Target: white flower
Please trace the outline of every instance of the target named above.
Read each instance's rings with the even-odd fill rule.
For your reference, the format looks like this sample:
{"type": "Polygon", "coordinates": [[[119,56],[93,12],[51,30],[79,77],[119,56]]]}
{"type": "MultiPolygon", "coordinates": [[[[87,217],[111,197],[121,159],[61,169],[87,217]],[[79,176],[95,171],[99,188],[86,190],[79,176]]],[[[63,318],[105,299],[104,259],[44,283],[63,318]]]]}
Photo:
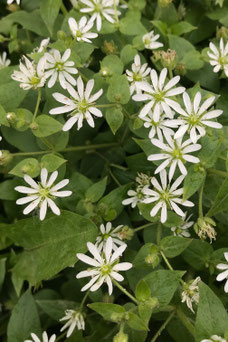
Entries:
{"type": "Polygon", "coordinates": [[[210,64],[214,67],[213,70],[216,73],[220,71],[220,70],[224,70],[226,76],[228,77],[228,41],[224,47],[223,37],[220,40],[220,45],[219,49],[211,42],[209,46],[211,51],[208,52],[208,56],[210,57],[210,64]]]}
{"type": "Polygon", "coordinates": [[[68,328],[68,330],[66,336],[67,338],[70,337],[76,326],[78,330],[84,330],[85,328],[85,323],[84,318],[81,312],[80,311],[70,310],[66,310],[65,312],[65,316],[60,319],[60,321],[69,321],[61,328],[60,332],[68,328]]]}
{"type": "MultiPolygon", "coordinates": [[[[111,23],[115,23],[115,15],[119,15],[121,14],[118,10],[115,14],[114,6],[114,1],[112,0],[79,0],[87,7],[79,9],[82,12],[91,14],[91,21],[96,21],[97,30],[100,31],[102,26],[102,19],[104,18],[111,23]]],[[[120,0],[116,0],[116,6],[118,5],[119,1],[120,0]]]]}
{"type": "Polygon", "coordinates": [[[42,52],[46,51],[46,49],[50,41],[50,38],[46,38],[48,39],[43,39],[40,44],[40,46],[37,51],[38,53],[42,53],[42,52]]]}
{"type": "Polygon", "coordinates": [[[78,41],[84,41],[90,43],[92,43],[93,42],[89,39],[93,39],[97,37],[99,35],[96,33],[89,32],[90,30],[93,26],[93,22],[89,21],[88,23],[86,16],[83,16],[80,20],[78,24],[75,19],[71,17],[68,21],[69,27],[71,31],[73,37],[78,41]]]}
{"type": "Polygon", "coordinates": [[[196,157],[188,154],[197,151],[202,148],[200,144],[192,144],[191,138],[182,143],[182,137],[175,140],[170,135],[166,135],[166,139],[168,144],[166,144],[161,141],[157,139],[151,139],[152,144],[161,149],[161,153],[153,154],[149,155],[147,159],[150,161],[164,160],[157,168],[155,171],[155,175],[167,167],[170,167],[169,172],[169,181],[173,178],[177,165],[181,173],[185,176],[187,175],[187,170],[183,163],[189,162],[194,163],[199,163],[200,159],[196,157]]]}
{"type": "Polygon", "coordinates": [[[77,126],[78,130],[83,126],[83,120],[85,119],[91,127],[95,126],[94,120],[92,116],[93,115],[97,117],[102,117],[102,112],[97,108],[95,101],[102,95],[103,91],[101,88],[96,94],[91,95],[92,90],[94,86],[94,79],[89,80],[84,90],[84,84],[80,76],[77,80],[77,91],[67,84],[67,89],[72,98],[69,98],[59,93],[54,93],[53,96],[56,100],[65,105],[63,106],[52,109],[49,113],[53,115],[65,113],[70,112],[71,119],[67,120],[63,127],[63,131],[67,131],[71,129],[73,125],[77,122],[77,126]]]}
{"type": "Polygon", "coordinates": [[[2,56],[0,54],[0,69],[4,68],[10,65],[11,63],[12,62],[8,59],[7,58],[7,54],[8,53],[4,52],[3,51],[2,56]]]}
{"type": "Polygon", "coordinates": [[[99,252],[104,251],[106,243],[108,238],[111,237],[113,242],[113,249],[114,251],[117,250],[118,246],[126,245],[125,244],[122,240],[121,234],[119,234],[123,226],[124,225],[120,225],[115,228],[113,228],[111,222],[107,222],[106,226],[103,224],[100,225],[100,232],[96,239],[95,246],[98,248],[99,252]]]}
{"type": "MultiPolygon", "coordinates": [[[[7,0],[7,4],[12,4],[15,0],[7,0]]],[[[20,5],[20,0],[16,0],[17,6],[18,5],[20,5]]]]}
{"type": "Polygon", "coordinates": [[[131,96],[134,92],[139,93],[141,93],[141,88],[140,90],[137,86],[137,82],[141,81],[145,81],[151,70],[151,69],[146,62],[142,65],[141,66],[140,56],[138,55],[136,55],[134,59],[134,63],[132,65],[132,71],[128,70],[126,70],[127,78],[130,83],[130,92],[131,96]]]}
{"type": "Polygon", "coordinates": [[[153,31],[146,33],[142,38],[142,40],[146,49],[152,49],[150,50],[156,49],[163,46],[163,43],[157,42],[160,36],[159,34],[154,35],[154,31],[153,31]]]}
{"type": "Polygon", "coordinates": [[[228,252],[226,252],[225,251],[224,256],[227,262],[226,264],[219,264],[215,267],[217,267],[217,269],[223,270],[223,272],[219,274],[216,278],[217,281],[224,281],[222,280],[226,279],[226,282],[224,288],[224,290],[227,294],[228,292],[228,252]]]}
{"type": "Polygon", "coordinates": [[[135,208],[137,204],[143,202],[146,196],[143,193],[141,188],[137,188],[136,191],[132,190],[129,190],[127,193],[130,197],[122,201],[122,202],[123,205],[127,205],[131,204],[131,207],[134,208],[135,208]]]}
{"type": "Polygon", "coordinates": [[[209,338],[211,339],[205,339],[200,342],[227,342],[227,340],[217,335],[213,335],[209,338]]]}
{"type": "Polygon", "coordinates": [[[156,122],[159,121],[160,114],[164,111],[168,117],[172,118],[173,116],[171,109],[177,110],[180,106],[177,102],[171,99],[173,97],[184,92],[186,88],[182,87],[172,88],[180,81],[180,76],[176,76],[169,81],[165,84],[167,73],[167,68],[164,68],[161,72],[159,78],[157,72],[153,69],[150,74],[151,84],[147,82],[138,82],[137,87],[146,93],[142,94],[137,94],[132,97],[133,100],[138,101],[150,101],[142,108],[139,117],[144,118],[150,111],[152,108],[154,115],[154,119],[156,122]]]}
{"type": "Polygon", "coordinates": [[[51,207],[50,208],[55,215],[60,215],[60,211],[54,202],[55,197],[68,197],[73,193],[70,191],[57,191],[64,187],[69,183],[69,179],[65,179],[54,185],[53,184],[56,179],[58,175],[58,171],[54,171],[50,176],[49,180],[47,180],[48,174],[47,169],[43,168],[40,175],[41,182],[36,183],[29,175],[25,175],[24,178],[25,182],[29,184],[31,188],[23,186],[18,186],[14,189],[19,192],[28,195],[19,199],[15,202],[19,205],[30,203],[24,210],[23,214],[27,215],[32,211],[38,206],[40,207],[40,220],[44,220],[46,215],[47,207],[51,207]]]}
{"type": "Polygon", "coordinates": [[[170,120],[168,125],[171,127],[175,127],[172,125],[181,125],[177,131],[174,136],[174,138],[179,138],[183,136],[187,131],[193,143],[196,143],[198,139],[206,134],[205,126],[216,128],[222,128],[222,124],[209,120],[216,118],[224,112],[221,110],[207,110],[213,103],[215,99],[215,96],[211,96],[203,102],[203,103],[200,107],[201,95],[198,91],[195,96],[192,105],[189,95],[185,92],[183,95],[183,99],[185,107],[185,111],[180,107],[176,108],[176,111],[182,115],[178,119],[170,120]]]}
{"type": "Polygon", "coordinates": [[[45,75],[47,79],[50,77],[50,79],[48,83],[49,88],[53,87],[57,80],[58,79],[62,88],[66,89],[68,82],[74,86],[76,85],[76,80],[69,74],[77,74],[78,70],[74,67],[73,69],[74,63],[73,61],[68,61],[69,58],[71,54],[71,50],[67,49],[64,53],[62,57],[59,51],[55,49],[53,49],[49,53],[45,53],[46,63],[46,67],[47,71],[45,71],[45,75]]]}
{"type": "Polygon", "coordinates": [[[197,277],[197,278],[184,285],[184,290],[181,294],[182,299],[182,303],[186,302],[186,304],[193,313],[194,313],[193,306],[192,307],[193,303],[194,303],[198,304],[199,300],[199,288],[198,284],[200,280],[201,281],[200,277],[197,277]]]}
{"type": "Polygon", "coordinates": [[[19,86],[25,90],[28,90],[32,88],[36,89],[44,86],[46,79],[44,70],[45,70],[46,59],[43,57],[39,60],[38,64],[35,64],[33,60],[32,62],[25,56],[23,56],[23,62],[26,64],[24,65],[21,60],[19,66],[20,71],[14,71],[12,75],[11,74],[12,79],[21,83],[19,86]]]}
{"type": "Polygon", "coordinates": [[[167,182],[167,174],[166,170],[162,170],[160,173],[161,186],[158,182],[154,176],[151,180],[151,182],[155,189],[156,190],[152,190],[148,188],[144,188],[143,193],[148,196],[142,201],[145,203],[150,203],[157,202],[153,208],[150,213],[153,218],[158,212],[161,208],[161,223],[166,222],[167,218],[167,207],[175,211],[178,215],[183,217],[185,215],[183,211],[178,207],[177,203],[184,206],[191,207],[195,205],[189,201],[184,201],[179,197],[183,195],[183,188],[177,189],[184,179],[183,175],[177,178],[172,185],[167,182]]]}
{"type": "Polygon", "coordinates": [[[118,273],[120,271],[126,271],[132,268],[132,264],[128,262],[118,263],[118,260],[126,248],[127,246],[126,244],[121,246],[113,253],[113,244],[112,239],[113,238],[109,237],[106,243],[104,252],[100,253],[95,245],[89,242],[87,244],[88,249],[94,258],[92,258],[84,254],[78,253],[77,258],[91,266],[85,271],[78,273],[76,277],[77,279],[87,277],[93,278],[80,290],[85,291],[89,289],[93,292],[99,289],[105,281],[107,283],[109,295],[112,295],[113,289],[112,280],[119,282],[124,280],[123,276],[118,273]]]}
{"type": "Polygon", "coordinates": [[[178,236],[185,237],[187,238],[191,236],[191,235],[188,230],[192,225],[193,227],[194,221],[189,221],[192,215],[190,215],[187,219],[187,212],[185,212],[185,214],[182,218],[182,222],[179,226],[171,227],[171,231],[173,231],[174,236],[178,236]]]}
{"type": "Polygon", "coordinates": [[[54,334],[49,338],[51,339],[49,339],[47,334],[45,330],[42,335],[42,340],[40,340],[36,334],[32,333],[31,332],[32,340],[26,340],[23,342],[55,342],[56,338],[56,335],[54,334]]]}

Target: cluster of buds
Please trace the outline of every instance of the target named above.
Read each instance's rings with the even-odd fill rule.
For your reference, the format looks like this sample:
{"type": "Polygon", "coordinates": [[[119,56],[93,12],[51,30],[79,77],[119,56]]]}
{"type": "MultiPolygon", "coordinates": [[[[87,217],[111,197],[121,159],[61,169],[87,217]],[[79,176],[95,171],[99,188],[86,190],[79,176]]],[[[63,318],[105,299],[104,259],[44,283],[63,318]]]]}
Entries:
{"type": "Polygon", "coordinates": [[[7,150],[1,150],[0,153],[0,166],[5,166],[9,164],[13,158],[12,154],[7,150]]]}
{"type": "Polygon", "coordinates": [[[103,53],[105,53],[107,55],[114,55],[118,53],[118,48],[115,44],[113,40],[109,41],[106,41],[105,39],[104,44],[101,49],[103,53]]]}
{"type": "Polygon", "coordinates": [[[176,67],[178,61],[178,57],[176,51],[174,50],[169,49],[166,51],[161,51],[161,62],[163,66],[163,67],[173,69],[176,67]]]}
{"type": "Polygon", "coordinates": [[[125,225],[126,226],[123,226],[119,232],[118,233],[118,234],[123,241],[126,240],[131,240],[134,234],[134,230],[125,225]]]}
{"type": "Polygon", "coordinates": [[[144,188],[145,186],[149,186],[150,184],[151,177],[147,175],[142,173],[138,173],[136,179],[136,183],[138,183],[138,187],[140,187],[144,188]]]}
{"type": "Polygon", "coordinates": [[[196,233],[200,238],[200,239],[205,240],[208,236],[211,244],[216,238],[216,234],[217,234],[213,226],[216,226],[216,224],[214,220],[209,217],[206,216],[202,218],[198,218],[198,219],[194,226],[194,229],[196,233]]]}
{"type": "Polygon", "coordinates": [[[221,28],[217,27],[216,28],[216,38],[221,39],[222,37],[225,41],[226,40],[228,39],[228,28],[224,26],[220,27],[221,28]]]}

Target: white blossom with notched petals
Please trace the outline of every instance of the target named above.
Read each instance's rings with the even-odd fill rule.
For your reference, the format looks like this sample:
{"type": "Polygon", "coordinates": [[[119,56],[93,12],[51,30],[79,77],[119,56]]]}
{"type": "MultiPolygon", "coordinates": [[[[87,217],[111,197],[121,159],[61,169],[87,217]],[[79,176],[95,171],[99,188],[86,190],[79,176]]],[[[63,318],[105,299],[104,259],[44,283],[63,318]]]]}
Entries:
{"type": "Polygon", "coordinates": [[[161,47],[163,47],[163,43],[157,41],[161,35],[157,34],[155,36],[154,31],[152,31],[147,33],[142,37],[142,39],[143,43],[146,49],[150,49],[152,50],[157,49],[161,47]]]}
{"type": "Polygon", "coordinates": [[[226,252],[225,251],[224,256],[227,262],[226,264],[219,264],[215,267],[218,268],[216,269],[223,270],[223,272],[219,274],[216,278],[217,281],[224,281],[222,280],[226,279],[226,282],[224,288],[224,290],[227,294],[228,292],[228,252],[226,252]]]}
{"type": "Polygon", "coordinates": [[[49,88],[53,87],[57,80],[59,80],[60,84],[63,89],[66,89],[67,84],[69,83],[74,86],[76,85],[76,80],[70,75],[72,74],[74,75],[78,73],[77,69],[72,66],[74,66],[74,62],[72,61],[68,61],[69,58],[71,54],[71,49],[67,49],[64,53],[62,57],[60,53],[57,49],[52,49],[49,53],[45,53],[46,63],[46,72],[45,70],[46,79],[50,78],[48,85],[49,88]]]}
{"type": "Polygon", "coordinates": [[[16,81],[20,82],[20,87],[24,89],[24,90],[35,89],[39,88],[44,86],[46,80],[45,71],[46,60],[43,56],[36,65],[34,61],[31,62],[26,56],[23,56],[21,62],[20,60],[19,67],[20,71],[15,70],[11,76],[12,79],[16,81]],[[22,63],[24,62],[25,64],[22,63]]]}
{"type": "Polygon", "coordinates": [[[118,225],[116,228],[112,227],[112,223],[107,221],[106,226],[103,224],[100,225],[100,230],[99,234],[96,239],[95,246],[98,248],[99,252],[104,251],[106,243],[108,238],[111,237],[113,242],[113,248],[114,252],[118,247],[125,244],[122,240],[122,238],[121,234],[118,234],[121,232],[123,225],[118,225]]]}
{"type": "Polygon", "coordinates": [[[150,161],[164,160],[157,168],[155,171],[155,175],[167,167],[169,167],[169,181],[173,178],[177,165],[181,173],[185,176],[187,175],[187,170],[184,164],[187,162],[195,163],[199,163],[200,159],[196,157],[189,154],[189,153],[197,151],[202,148],[200,144],[192,144],[191,138],[186,140],[187,141],[182,142],[182,137],[177,139],[173,139],[170,135],[166,135],[167,145],[158,139],[151,139],[152,144],[161,149],[161,153],[153,154],[149,155],[147,159],[150,161]]]}
{"type": "Polygon", "coordinates": [[[70,17],[68,21],[69,27],[73,37],[78,41],[84,41],[88,43],[92,43],[91,39],[98,37],[98,34],[96,33],[89,32],[93,26],[93,22],[91,21],[87,22],[87,20],[86,16],[84,16],[79,20],[78,24],[77,22],[74,18],[70,17]]]}
{"type": "Polygon", "coordinates": [[[65,106],[55,108],[49,111],[51,115],[60,114],[70,112],[69,116],[72,116],[66,122],[63,127],[63,131],[67,131],[71,129],[73,125],[77,122],[77,126],[78,130],[83,126],[83,120],[85,119],[91,127],[95,126],[93,115],[97,117],[102,117],[102,112],[97,108],[95,101],[102,95],[103,91],[101,88],[96,94],[91,95],[94,85],[94,79],[89,80],[84,90],[84,84],[80,76],[77,80],[77,91],[67,84],[67,90],[71,96],[71,98],[66,97],[66,96],[59,93],[54,93],[53,96],[56,100],[65,106]]]}
{"type": "Polygon", "coordinates": [[[126,72],[127,78],[130,83],[130,92],[131,96],[134,92],[138,93],[141,93],[141,91],[137,86],[137,82],[144,81],[145,81],[151,70],[151,69],[146,62],[142,65],[141,66],[140,56],[138,55],[136,55],[134,59],[134,63],[132,65],[132,71],[128,70],[126,70],[126,72]]]}
{"type": "Polygon", "coordinates": [[[206,134],[206,126],[219,129],[223,127],[220,123],[210,120],[220,116],[224,112],[221,110],[213,109],[209,111],[209,107],[211,107],[215,100],[215,96],[211,96],[204,101],[200,107],[200,103],[202,98],[200,92],[197,92],[192,103],[189,95],[185,92],[183,95],[183,99],[185,107],[184,111],[181,107],[176,108],[176,111],[181,115],[178,119],[170,120],[169,123],[169,127],[176,127],[176,124],[180,126],[174,136],[175,139],[182,137],[186,132],[190,134],[190,138],[194,144],[198,139],[206,134]]]}
{"type": "Polygon", "coordinates": [[[211,42],[209,46],[210,48],[210,52],[209,50],[208,55],[210,58],[210,63],[213,67],[213,71],[216,73],[220,71],[220,70],[224,70],[226,76],[228,77],[228,41],[224,47],[224,42],[222,37],[220,40],[220,44],[219,49],[211,42]]]}
{"type": "Polygon", "coordinates": [[[54,334],[49,338],[51,339],[49,339],[47,334],[45,330],[42,335],[42,340],[40,340],[36,334],[32,333],[31,332],[32,340],[26,340],[23,342],[55,342],[56,338],[56,335],[54,334]]]}
{"type": "Polygon", "coordinates": [[[200,341],[202,342],[226,342],[228,341],[220,336],[216,335],[213,335],[209,338],[211,339],[206,339],[200,341]]]}
{"type": "MultiPolygon", "coordinates": [[[[115,16],[118,15],[118,17],[121,13],[117,10],[115,12],[114,5],[114,0],[81,0],[79,1],[83,4],[87,6],[85,7],[80,9],[80,12],[90,14],[91,16],[90,20],[93,21],[91,22],[96,21],[96,26],[98,31],[100,31],[102,26],[102,20],[103,18],[113,24],[115,23],[115,16]]],[[[116,6],[118,6],[120,0],[116,0],[116,6]]]]}
{"type": "Polygon", "coordinates": [[[65,312],[65,316],[60,319],[60,321],[67,321],[60,331],[61,332],[68,328],[66,336],[67,338],[70,337],[76,326],[78,330],[84,330],[85,328],[85,323],[83,315],[80,311],[70,310],[66,310],[65,312]]]}
{"type": "Polygon", "coordinates": [[[8,59],[7,58],[7,53],[5,52],[3,52],[1,56],[0,54],[0,69],[4,68],[10,65],[11,63],[12,62],[8,59]]]}
{"type": "Polygon", "coordinates": [[[30,187],[20,186],[15,187],[15,190],[19,192],[28,195],[19,199],[15,202],[19,205],[21,205],[29,203],[29,205],[24,209],[23,213],[26,215],[32,211],[39,206],[40,210],[40,220],[44,220],[47,211],[47,207],[51,207],[50,208],[55,215],[60,215],[60,211],[53,200],[57,197],[68,197],[73,193],[70,191],[57,191],[64,187],[69,183],[69,179],[65,179],[54,185],[54,183],[58,175],[58,171],[54,171],[50,176],[49,180],[47,179],[48,175],[48,172],[46,168],[42,168],[40,176],[41,182],[36,183],[29,175],[25,175],[24,178],[25,182],[30,185],[30,187]]]}
{"type": "Polygon", "coordinates": [[[182,87],[173,88],[180,80],[180,76],[176,76],[166,83],[167,69],[168,68],[164,68],[158,77],[157,71],[154,69],[150,72],[151,84],[147,82],[138,82],[137,87],[143,91],[143,94],[137,94],[132,97],[133,100],[141,102],[148,101],[148,103],[144,106],[140,112],[139,117],[143,118],[152,110],[154,114],[154,120],[159,122],[160,114],[164,111],[166,115],[170,118],[174,117],[173,116],[171,108],[175,110],[181,107],[178,102],[172,99],[175,96],[184,92],[186,88],[182,87]]]}
{"type": "Polygon", "coordinates": [[[189,228],[193,226],[194,222],[195,221],[189,221],[192,215],[190,215],[187,219],[187,212],[186,212],[184,217],[182,217],[182,222],[181,224],[177,226],[171,227],[171,231],[172,231],[174,236],[178,236],[185,237],[187,238],[191,236],[191,235],[188,230],[189,228]]]}
{"type": "Polygon", "coordinates": [[[101,287],[103,283],[107,283],[109,295],[111,295],[113,291],[113,286],[112,281],[114,280],[120,282],[124,280],[123,276],[118,273],[120,271],[126,271],[132,268],[132,264],[128,262],[117,263],[119,258],[127,247],[127,245],[125,244],[119,247],[113,253],[113,242],[111,237],[109,237],[106,243],[104,252],[100,253],[96,246],[88,241],[87,246],[89,251],[93,256],[93,258],[81,253],[77,253],[77,258],[91,266],[85,271],[83,271],[77,274],[76,278],[78,279],[86,277],[91,277],[91,279],[80,291],[85,291],[89,289],[93,292],[97,290],[101,287]]]}
{"type": "Polygon", "coordinates": [[[184,177],[183,175],[177,178],[172,185],[169,183],[167,183],[167,174],[166,170],[162,170],[160,173],[161,186],[155,177],[151,178],[151,182],[154,187],[154,191],[149,188],[144,188],[143,193],[148,197],[143,200],[144,203],[155,203],[155,205],[149,214],[153,217],[161,210],[161,223],[166,222],[167,218],[167,209],[169,208],[175,211],[178,216],[184,217],[184,212],[180,209],[179,205],[190,207],[194,206],[193,202],[188,201],[184,201],[181,197],[183,194],[183,188],[177,188],[183,181],[184,177]]]}
{"type": "Polygon", "coordinates": [[[17,5],[20,5],[20,0],[11,0],[7,0],[7,4],[11,4],[15,1],[16,1],[17,5]]]}
{"type": "Polygon", "coordinates": [[[193,307],[193,303],[198,304],[199,302],[199,286],[198,284],[201,279],[202,278],[198,277],[196,279],[189,282],[184,285],[184,290],[181,294],[182,299],[182,303],[186,302],[186,304],[190,310],[194,313],[193,307]]]}

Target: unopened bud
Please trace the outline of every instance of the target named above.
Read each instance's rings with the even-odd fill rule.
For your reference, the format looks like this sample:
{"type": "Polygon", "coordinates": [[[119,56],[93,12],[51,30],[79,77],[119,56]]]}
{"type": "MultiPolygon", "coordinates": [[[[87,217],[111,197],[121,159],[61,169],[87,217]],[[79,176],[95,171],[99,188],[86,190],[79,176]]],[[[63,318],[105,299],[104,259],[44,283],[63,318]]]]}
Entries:
{"type": "Polygon", "coordinates": [[[172,3],[173,0],[158,0],[158,4],[162,7],[168,7],[170,3],[172,3]]]}
{"type": "Polygon", "coordinates": [[[118,234],[122,239],[123,240],[131,240],[134,234],[134,230],[130,228],[127,226],[123,226],[123,227],[119,233],[118,234]]]}
{"type": "Polygon", "coordinates": [[[32,122],[30,125],[31,130],[37,130],[39,126],[38,125],[36,122],[32,122]]]}
{"type": "Polygon", "coordinates": [[[10,163],[13,158],[12,154],[7,150],[1,150],[0,153],[0,165],[5,166],[10,163]]]}
{"type": "Polygon", "coordinates": [[[114,342],[128,342],[128,335],[121,331],[120,330],[118,334],[114,336],[113,341],[114,342]]]}
{"type": "Polygon", "coordinates": [[[14,123],[17,119],[17,117],[15,113],[13,112],[9,112],[6,114],[6,118],[9,122],[10,123],[14,123]]]}
{"type": "Polygon", "coordinates": [[[11,12],[15,12],[20,9],[18,5],[16,4],[11,4],[7,6],[7,9],[11,12]]]}
{"type": "Polygon", "coordinates": [[[108,68],[102,68],[100,71],[101,76],[106,77],[111,76],[111,74],[108,68]]]}
{"type": "Polygon", "coordinates": [[[66,39],[66,35],[64,31],[59,30],[57,33],[57,38],[60,40],[65,40],[66,39]]]}
{"type": "Polygon", "coordinates": [[[164,67],[173,69],[175,68],[177,64],[178,58],[177,54],[175,50],[168,49],[167,51],[161,51],[161,62],[163,66],[164,67]]]}
{"type": "Polygon", "coordinates": [[[151,58],[152,62],[154,63],[158,62],[161,58],[161,51],[153,51],[153,54],[151,58]]]}
{"type": "Polygon", "coordinates": [[[150,265],[154,268],[159,264],[161,260],[159,252],[159,249],[157,245],[153,244],[153,245],[150,249],[150,253],[146,256],[145,261],[145,262],[150,265]]]}
{"type": "Polygon", "coordinates": [[[118,49],[113,40],[109,42],[107,41],[105,41],[104,44],[101,49],[102,49],[103,52],[108,55],[117,54],[118,50],[118,49]]]}
{"type": "Polygon", "coordinates": [[[175,70],[175,74],[183,76],[186,74],[186,70],[185,65],[184,63],[180,63],[176,65],[175,70]]]}
{"type": "Polygon", "coordinates": [[[121,322],[121,321],[125,315],[125,313],[121,313],[113,312],[111,315],[110,319],[112,320],[110,321],[117,322],[121,322]]]}
{"type": "Polygon", "coordinates": [[[211,244],[216,238],[216,236],[217,234],[213,226],[216,226],[216,224],[214,220],[209,217],[206,216],[202,218],[198,218],[197,222],[194,226],[194,229],[196,233],[200,238],[200,239],[205,240],[208,236],[211,244]]]}
{"type": "Polygon", "coordinates": [[[155,309],[158,308],[159,304],[159,302],[157,298],[156,297],[152,297],[148,299],[146,303],[151,309],[155,309]]]}

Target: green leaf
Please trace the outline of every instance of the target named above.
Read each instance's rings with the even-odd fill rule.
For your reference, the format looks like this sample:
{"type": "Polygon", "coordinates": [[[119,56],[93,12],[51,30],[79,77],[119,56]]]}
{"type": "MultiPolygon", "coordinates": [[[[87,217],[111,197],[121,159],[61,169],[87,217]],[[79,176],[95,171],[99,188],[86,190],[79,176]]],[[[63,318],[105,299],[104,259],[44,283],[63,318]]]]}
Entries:
{"type": "Polygon", "coordinates": [[[199,287],[200,291],[198,308],[197,313],[195,327],[195,341],[200,342],[204,339],[209,339],[211,336],[216,334],[220,336],[223,336],[228,326],[228,315],[221,301],[207,285],[200,281],[199,287]]]}
{"type": "Polygon", "coordinates": [[[18,179],[10,179],[5,181],[4,180],[1,184],[0,182],[0,199],[5,200],[16,200],[18,197],[18,193],[13,189],[20,184],[17,183],[19,183],[18,179]]]}
{"type": "Polygon", "coordinates": [[[168,25],[165,23],[159,20],[153,20],[152,22],[155,27],[160,31],[162,35],[166,36],[168,32],[168,25]]]}
{"type": "Polygon", "coordinates": [[[178,36],[179,36],[186,33],[190,32],[198,28],[194,26],[189,23],[190,22],[185,21],[181,21],[181,22],[176,23],[172,25],[171,24],[170,30],[171,28],[171,34],[178,36]]]}
{"type": "Polygon", "coordinates": [[[32,332],[38,335],[41,333],[41,329],[40,324],[39,317],[36,305],[32,295],[28,289],[21,297],[13,309],[10,318],[7,330],[8,342],[20,342],[24,341],[29,338],[32,332]]]}
{"type": "Polygon", "coordinates": [[[5,278],[5,274],[6,268],[5,266],[7,258],[1,258],[0,261],[0,292],[5,278]]]}
{"type": "Polygon", "coordinates": [[[128,11],[126,15],[123,19],[121,19],[119,24],[120,26],[119,28],[120,32],[126,35],[133,35],[131,36],[139,35],[147,33],[147,31],[145,27],[142,24],[140,20],[141,16],[139,11],[128,11]]]}
{"type": "Polygon", "coordinates": [[[93,203],[97,202],[103,195],[105,191],[107,183],[107,176],[100,181],[94,184],[90,187],[88,189],[85,194],[86,199],[89,201],[93,203]]]}
{"type": "Polygon", "coordinates": [[[113,75],[110,79],[110,84],[107,93],[107,97],[110,102],[115,102],[123,104],[127,104],[129,102],[130,98],[130,91],[128,81],[125,74],[120,76],[118,75],[113,75]]]}
{"type": "Polygon", "coordinates": [[[49,31],[52,36],[53,34],[53,29],[55,21],[57,18],[60,9],[61,3],[62,5],[62,0],[42,0],[40,6],[40,10],[41,16],[49,31]]]}
{"type": "Polygon", "coordinates": [[[116,304],[106,303],[91,303],[93,304],[88,304],[88,307],[100,314],[105,320],[107,320],[115,322],[120,322],[124,316],[125,314],[125,308],[122,306],[116,304]]]}
{"type": "Polygon", "coordinates": [[[184,200],[188,199],[190,197],[199,190],[204,181],[206,176],[206,172],[204,169],[200,170],[197,170],[197,166],[193,165],[188,168],[188,172],[187,175],[184,180],[183,199],[184,200]]]}
{"type": "Polygon", "coordinates": [[[0,85],[0,102],[6,111],[12,111],[19,106],[25,97],[27,92],[21,88],[19,87],[19,83],[15,81],[14,82],[10,82],[2,85],[0,85]]]}
{"type": "Polygon", "coordinates": [[[58,132],[62,130],[62,125],[61,123],[50,116],[41,114],[43,115],[38,116],[35,122],[38,126],[37,128],[32,130],[33,134],[37,137],[46,137],[58,132]]]}
{"type": "Polygon", "coordinates": [[[105,117],[108,124],[111,129],[111,130],[114,135],[121,126],[123,122],[124,116],[121,110],[116,108],[111,108],[107,110],[106,113],[105,117]]]}
{"type": "Polygon", "coordinates": [[[25,132],[16,131],[14,130],[12,135],[12,129],[13,128],[9,127],[2,126],[1,129],[2,132],[5,140],[13,146],[20,150],[20,151],[27,152],[34,152],[39,150],[38,146],[36,143],[36,139],[30,130],[24,131],[25,132]]]}
{"type": "Polygon", "coordinates": [[[181,61],[188,70],[197,70],[202,68],[204,64],[204,62],[202,59],[201,55],[198,51],[194,50],[195,51],[190,51],[186,53],[181,61]]]}
{"type": "Polygon", "coordinates": [[[125,45],[123,49],[122,49],[120,53],[120,57],[121,59],[124,64],[125,65],[134,60],[135,55],[136,57],[137,51],[132,45],[128,44],[126,45],[125,45]]]}
{"type": "Polygon", "coordinates": [[[151,295],[150,289],[148,285],[145,281],[146,280],[141,280],[138,284],[136,288],[135,294],[138,301],[142,301],[143,302],[149,299],[151,295]]]}
{"type": "Polygon", "coordinates": [[[180,60],[182,60],[188,52],[193,51],[195,51],[195,48],[190,42],[183,38],[175,35],[168,35],[170,49],[175,50],[177,53],[180,60]]]}
{"type": "Polygon", "coordinates": [[[128,318],[127,321],[127,325],[132,329],[140,331],[147,331],[149,330],[147,326],[144,321],[139,316],[132,312],[128,312],[127,314],[128,318]]]}
{"type": "Polygon", "coordinates": [[[24,177],[25,174],[27,174],[31,176],[32,178],[37,177],[40,172],[40,165],[37,159],[33,158],[26,158],[17,164],[9,173],[20,177],[24,177]]]}
{"type": "Polygon", "coordinates": [[[219,190],[213,204],[208,212],[207,216],[212,216],[228,208],[228,178],[226,178],[219,189],[219,190]]]}
{"type": "Polygon", "coordinates": [[[172,298],[179,284],[179,282],[181,278],[184,274],[186,272],[177,271],[163,270],[159,270],[151,273],[147,275],[144,279],[148,285],[151,291],[151,296],[157,298],[159,302],[159,309],[160,309],[164,306],[168,305],[172,298]]]}
{"type": "Polygon", "coordinates": [[[53,172],[59,168],[62,164],[66,163],[66,160],[54,154],[50,153],[51,154],[45,154],[41,159],[41,166],[42,168],[46,168],[48,171],[49,172],[53,172]]]}
{"type": "Polygon", "coordinates": [[[43,280],[48,279],[67,267],[73,265],[76,261],[76,253],[80,252],[84,253],[87,249],[86,244],[89,241],[93,242],[97,235],[97,228],[89,219],[80,216],[72,212],[62,211],[60,217],[51,215],[45,217],[45,221],[41,222],[38,217],[25,219],[21,220],[14,224],[5,228],[4,233],[18,245],[25,248],[24,252],[18,255],[17,263],[13,269],[13,273],[17,274],[20,278],[28,281],[32,286],[43,280]]]}
{"type": "Polygon", "coordinates": [[[164,237],[161,241],[161,247],[164,253],[168,258],[172,258],[177,256],[181,254],[188,246],[191,242],[191,239],[186,239],[182,237],[176,236],[166,236],[168,237],[164,237]]]}
{"type": "Polygon", "coordinates": [[[182,256],[187,263],[197,270],[201,270],[204,269],[206,264],[210,261],[211,255],[213,251],[213,247],[208,243],[204,241],[193,239],[189,246],[188,246],[182,254],[182,256]]]}
{"type": "Polygon", "coordinates": [[[217,159],[218,159],[221,146],[222,142],[222,136],[219,136],[220,133],[215,133],[212,135],[207,135],[202,138],[201,137],[200,143],[202,147],[201,148],[200,152],[198,153],[198,157],[203,166],[207,168],[213,167],[217,159]]]}
{"type": "Polygon", "coordinates": [[[15,110],[16,117],[16,121],[13,125],[14,128],[19,131],[24,131],[28,129],[30,124],[31,123],[33,118],[33,114],[28,110],[23,108],[17,108],[19,109],[15,110]]]}
{"type": "Polygon", "coordinates": [[[75,302],[66,300],[53,300],[39,299],[35,301],[41,309],[48,315],[53,319],[57,321],[64,316],[64,314],[65,310],[70,309],[76,310],[75,309],[80,305],[75,302]]]}
{"type": "Polygon", "coordinates": [[[104,57],[104,59],[100,62],[101,68],[100,72],[106,71],[107,76],[111,76],[114,74],[120,74],[120,76],[123,72],[124,65],[119,57],[115,55],[111,55],[104,57]]]}
{"type": "Polygon", "coordinates": [[[1,126],[2,124],[8,127],[10,126],[10,125],[6,117],[7,115],[7,114],[3,107],[0,105],[0,122],[1,126]]]}

